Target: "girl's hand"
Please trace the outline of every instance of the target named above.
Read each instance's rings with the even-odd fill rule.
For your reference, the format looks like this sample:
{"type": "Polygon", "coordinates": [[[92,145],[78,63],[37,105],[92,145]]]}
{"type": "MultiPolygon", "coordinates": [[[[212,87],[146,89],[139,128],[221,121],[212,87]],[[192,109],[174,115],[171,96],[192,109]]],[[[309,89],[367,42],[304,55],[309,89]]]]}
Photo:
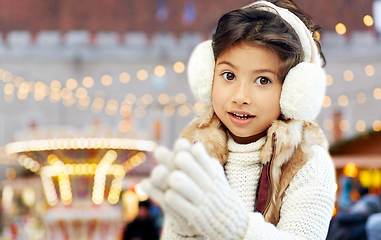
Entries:
{"type": "MultiPolygon", "coordinates": [[[[167,204],[164,200],[164,195],[168,187],[168,178],[170,171],[174,169],[173,154],[174,153],[163,147],[158,147],[154,153],[155,157],[160,164],[152,170],[150,178],[143,181],[142,186],[145,192],[154,200],[160,205],[165,214],[165,224],[169,226],[174,233],[183,237],[191,237],[195,238],[200,235],[196,229],[174,208],[167,204]]],[[[175,151],[185,150],[189,150],[190,144],[188,141],[178,140],[175,146],[175,151]]]]}
{"type": "Polygon", "coordinates": [[[176,151],[174,158],[174,164],[177,169],[170,172],[168,176],[168,188],[165,192],[163,198],[164,203],[174,209],[182,216],[195,226],[198,231],[212,239],[243,239],[245,234],[248,221],[248,216],[244,204],[240,198],[230,186],[225,176],[223,168],[219,162],[215,159],[210,157],[206,151],[204,146],[201,142],[197,142],[188,150],[176,151]]]}

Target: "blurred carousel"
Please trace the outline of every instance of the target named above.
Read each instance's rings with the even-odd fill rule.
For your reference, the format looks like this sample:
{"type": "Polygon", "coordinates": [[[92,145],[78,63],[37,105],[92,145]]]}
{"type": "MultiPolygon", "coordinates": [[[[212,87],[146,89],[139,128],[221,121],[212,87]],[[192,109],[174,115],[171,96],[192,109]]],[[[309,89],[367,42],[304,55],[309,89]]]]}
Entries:
{"type": "Polygon", "coordinates": [[[102,126],[90,128],[85,130],[55,126],[42,129],[34,128],[15,136],[18,140],[6,146],[7,154],[17,156],[19,164],[40,176],[46,201],[47,208],[42,215],[46,228],[46,239],[59,240],[83,240],[98,240],[119,239],[124,225],[123,206],[119,202],[124,180],[126,174],[132,174],[139,168],[143,168],[146,173],[153,167],[152,152],[156,146],[155,142],[136,138],[136,136],[125,137],[109,128],[102,126]]]}

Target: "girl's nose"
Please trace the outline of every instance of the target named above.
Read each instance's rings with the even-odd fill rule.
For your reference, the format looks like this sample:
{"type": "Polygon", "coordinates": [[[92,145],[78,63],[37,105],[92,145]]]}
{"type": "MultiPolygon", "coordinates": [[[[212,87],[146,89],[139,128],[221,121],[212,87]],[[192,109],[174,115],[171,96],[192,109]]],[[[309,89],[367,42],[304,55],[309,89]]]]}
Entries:
{"type": "Polygon", "coordinates": [[[250,86],[242,82],[237,82],[236,86],[233,89],[232,97],[232,101],[239,105],[246,104],[251,104],[250,91],[250,86]]]}

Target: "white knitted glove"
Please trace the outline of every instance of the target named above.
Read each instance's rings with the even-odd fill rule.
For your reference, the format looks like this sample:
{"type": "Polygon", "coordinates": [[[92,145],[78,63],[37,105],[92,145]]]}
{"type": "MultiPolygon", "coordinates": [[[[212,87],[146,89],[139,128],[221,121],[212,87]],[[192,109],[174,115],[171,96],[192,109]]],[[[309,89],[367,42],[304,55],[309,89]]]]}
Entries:
{"type": "Polygon", "coordinates": [[[223,168],[217,160],[209,156],[202,142],[198,142],[191,147],[189,151],[180,151],[175,154],[175,164],[178,169],[171,172],[168,179],[169,188],[164,195],[164,202],[170,206],[192,223],[202,234],[212,239],[222,239],[227,240],[240,239],[244,238],[248,222],[248,215],[243,202],[236,192],[230,186],[224,174],[223,168]]]}
{"type": "MultiPolygon", "coordinates": [[[[172,239],[175,237],[178,239],[184,238],[188,239],[192,238],[195,239],[201,237],[197,230],[181,215],[173,208],[171,206],[164,202],[164,194],[168,187],[167,181],[169,173],[170,173],[169,169],[174,170],[174,165],[173,158],[174,154],[166,148],[162,147],[158,147],[154,153],[155,158],[161,163],[152,170],[150,178],[142,181],[142,186],[145,192],[151,196],[161,207],[165,214],[165,225],[164,230],[163,239],[172,239]]],[[[188,141],[183,139],[176,142],[175,148],[175,152],[182,150],[189,150],[190,144],[188,141]]]]}

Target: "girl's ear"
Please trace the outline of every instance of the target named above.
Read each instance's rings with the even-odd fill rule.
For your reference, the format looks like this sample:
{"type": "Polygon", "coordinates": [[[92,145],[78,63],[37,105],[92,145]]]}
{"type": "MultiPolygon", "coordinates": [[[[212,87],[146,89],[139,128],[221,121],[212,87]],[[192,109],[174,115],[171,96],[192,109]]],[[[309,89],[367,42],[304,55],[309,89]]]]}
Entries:
{"type": "Polygon", "coordinates": [[[215,63],[212,45],[212,40],[208,40],[201,43],[195,48],[190,57],[188,64],[188,80],[192,91],[196,99],[202,101],[207,105],[212,104],[212,88],[214,72],[215,67],[215,63]]]}

